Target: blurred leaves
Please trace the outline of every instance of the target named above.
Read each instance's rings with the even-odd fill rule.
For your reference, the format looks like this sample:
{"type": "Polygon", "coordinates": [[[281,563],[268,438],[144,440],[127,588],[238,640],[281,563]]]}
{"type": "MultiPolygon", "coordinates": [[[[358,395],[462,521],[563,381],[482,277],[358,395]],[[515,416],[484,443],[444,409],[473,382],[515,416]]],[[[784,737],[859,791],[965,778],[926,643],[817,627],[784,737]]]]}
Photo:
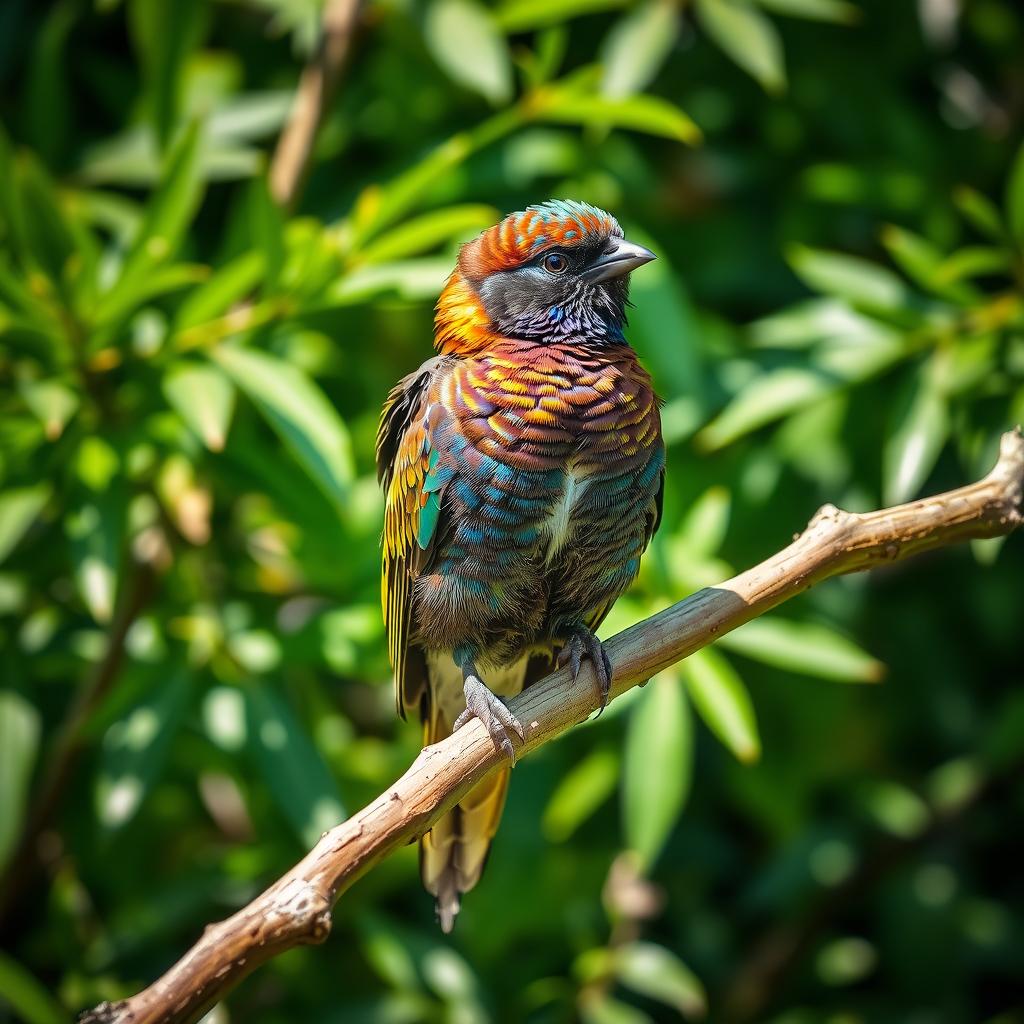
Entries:
{"type": "Polygon", "coordinates": [[[507,101],[512,95],[512,65],[507,45],[487,9],[473,0],[432,0],[426,12],[425,35],[428,46],[441,67],[456,81],[478,92],[494,104],[507,101]]]}
{"type": "Polygon", "coordinates": [[[339,503],[345,498],[353,473],[351,446],[348,433],[338,414],[315,383],[300,370],[268,353],[239,347],[222,346],[212,355],[251,400],[329,498],[339,503]]]}
{"type": "Polygon", "coordinates": [[[696,10],[701,26],[721,49],[738,65],[750,74],[768,91],[777,92],[786,87],[786,76],[782,46],[777,30],[769,19],[747,0],[696,0],[696,10]]]}
{"type": "Polygon", "coordinates": [[[671,668],[648,684],[632,708],[625,740],[622,782],[622,811],[626,845],[638,855],[642,868],[650,868],[656,860],[684,806],[689,793],[692,776],[693,748],[692,721],[688,702],[677,671],[671,668]]]}
{"type": "Polygon", "coordinates": [[[41,727],[40,716],[31,703],[14,691],[1,691],[0,696],[0,867],[5,865],[17,841],[25,809],[29,786],[33,774],[40,737],[41,727]]]}
{"type": "Polygon", "coordinates": [[[6,558],[38,518],[50,497],[52,490],[49,484],[41,483],[36,485],[8,490],[0,493],[0,563],[6,558]]]}

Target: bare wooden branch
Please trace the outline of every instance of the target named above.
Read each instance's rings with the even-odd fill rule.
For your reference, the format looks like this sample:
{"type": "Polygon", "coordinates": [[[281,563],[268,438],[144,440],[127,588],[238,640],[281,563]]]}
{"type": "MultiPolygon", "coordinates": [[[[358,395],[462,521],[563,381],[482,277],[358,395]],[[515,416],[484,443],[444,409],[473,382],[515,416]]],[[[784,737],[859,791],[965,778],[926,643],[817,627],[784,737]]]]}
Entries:
{"type": "Polygon", "coordinates": [[[269,183],[272,196],[283,207],[290,208],[294,206],[305,178],[317,133],[350,52],[352,41],[361,7],[361,0],[327,0],[322,23],[322,34],[318,48],[301,75],[290,115],[277,144],[269,169],[269,183]]]}
{"type": "MultiPolygon", "coordinates": [[[[227,920],[209,926],[194,947],[159,980],[129,1000],[100,1006],[82,1016],[80,1024],[182,1024],[196,1020],[254,968],[292,946],[323,941],[330,932],[331,910],[341,893],[382,859],[426,831],[435,820],[504,760],[479,722],[472,722],[450,738],[424,749],[396,784],[349,820],[326,833],[309,854],[254,901],[227,920]]],[[[718,637],[829,577],[872,568],[972,538],[988,538],[1008,534],[1024,519],[1024,437],[1019,428],[1003,436],[998,463],[984,480],[940,495],[872,513],[853,514],[825,505],[794,542],[762,563],[717,586],[704,589],[614,637],[606,645],[614,670],[612,699],[713,641],[718,637]]],[[[556,671],[512,701],[512,709],[527,730],[520,754],[527,753],[587,718],[598,706],[598,689],[589,666],[574,683],[567,669],[556,671]]]]}

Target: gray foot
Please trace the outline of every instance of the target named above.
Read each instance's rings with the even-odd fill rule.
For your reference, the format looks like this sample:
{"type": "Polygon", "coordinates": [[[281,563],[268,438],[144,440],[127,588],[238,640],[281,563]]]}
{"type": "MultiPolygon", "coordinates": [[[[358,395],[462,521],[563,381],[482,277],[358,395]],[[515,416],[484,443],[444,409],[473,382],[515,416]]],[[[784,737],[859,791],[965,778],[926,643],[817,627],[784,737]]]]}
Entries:
{"type": "Polygon", "coordinates": [[[489,690],[472,669],[464,672],[464,691],[466,702],[466,708],[454,723],[452,732],[456,731],[473,718],[478,718],[483,722],[496,747],[500,752],[514,761],[515,751],[509,733],[515,733],[521,741],[525,739],[525,733],[522,726],[503,701],[489,690]]]}
{"type": "Polygon", "coordinates": [[[601,701],[598,716],[602,713],[608,701],[612,677],[612,668],[602,643],[595,634],[584,626],[580,626],[570,635],[559,653],[557,660],[558,667],[570,666],[574,680],[578,677],[582,659],[585,654],[590,658],[599,684],[601,701]]]}

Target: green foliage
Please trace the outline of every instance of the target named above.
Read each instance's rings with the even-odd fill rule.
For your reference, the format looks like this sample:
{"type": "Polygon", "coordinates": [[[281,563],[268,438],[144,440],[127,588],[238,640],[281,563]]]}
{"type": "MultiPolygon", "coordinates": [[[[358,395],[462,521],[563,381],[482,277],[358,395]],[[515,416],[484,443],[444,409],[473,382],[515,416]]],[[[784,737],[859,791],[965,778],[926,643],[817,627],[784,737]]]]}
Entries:
{"type": "MultiPolygon", "coordinates": [[[[23,893],[35,910],[12,921],[0,967],[0,1006],[35,1024],[126,994],[171,962],[211,919],[224,916],[291,864],[322,830],[387,787],[417,752],[420,730],[395,718],[378,603],[381,506],[372,464],[375,421],[388,388],[430,354],[431,308],[461,243],[508,211],[553,195],[602,204],[661,258],[633,281],[630,337],[662,393],[669,453],[664,522],[634,589],[613,608],[606,635],[779,549],[825,501],[860,510],[973,480],[992,465],[998,433],[1024,418],[1024,161],[1018,93],[1024,15],[1007,0],[954,5],[834,0],[427,0],[423,4],[369,3],[338,97],[324,117],[299,210],[286,215],[271,200],[265,172],[303,61],[317,49],[320,0],[8,4],[0,15],[0,375],[0,863],[10,858],[77,700],[98,687],[99,698],[74,738],[82,749],[39,846],[47,863],[23,893]]],[[[728,635],[518,766],[492,859],[450,942],[436,930],[411,851],[393,857],[345,896],[330,943],[271,962],[219,1011],[221,1020],[639,1022],[682,1019],[984,1020],[1019,1001],[1020,885],[1009,825],[1021,800],[1021,543],[1011,538],[829,585],[728,635]],[[767,937],[785,971],[755,985],[767,937]],[[790,927],[809,930],[789,955],[772,936],[790,927]]]]}

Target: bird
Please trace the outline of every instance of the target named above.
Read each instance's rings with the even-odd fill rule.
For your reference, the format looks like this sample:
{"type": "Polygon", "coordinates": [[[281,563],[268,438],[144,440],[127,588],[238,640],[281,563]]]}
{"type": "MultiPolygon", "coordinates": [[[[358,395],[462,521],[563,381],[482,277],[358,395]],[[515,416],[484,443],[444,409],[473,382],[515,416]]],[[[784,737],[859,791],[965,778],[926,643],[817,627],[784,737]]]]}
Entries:
{"type": "Polygon", "coordinates": [[[587,203],[565,199],[543,202],[511,214],[463,245],[436,305],[433,356],[391,389],[381,413],[376,446],[377,473],[386,498],[382,550],[382,601],[398,714],[419,711],[425,745],[437,742],[478,717],[507,762],[473,788],[420,839],[420,873],[445,934],[451,931],[463,897],[479,880],[504,807],[516,745],[525,732],[506,702],[557,665],[569,665],[575,679],[585,658],[591,660],[604,710],[613,671],[596,629],[639,571],[640,559],[660,523],[665,469],[659,398],[625,335],[630,273],[656,258],[649,249],[626,240],[615,217],[587,203]]]}

